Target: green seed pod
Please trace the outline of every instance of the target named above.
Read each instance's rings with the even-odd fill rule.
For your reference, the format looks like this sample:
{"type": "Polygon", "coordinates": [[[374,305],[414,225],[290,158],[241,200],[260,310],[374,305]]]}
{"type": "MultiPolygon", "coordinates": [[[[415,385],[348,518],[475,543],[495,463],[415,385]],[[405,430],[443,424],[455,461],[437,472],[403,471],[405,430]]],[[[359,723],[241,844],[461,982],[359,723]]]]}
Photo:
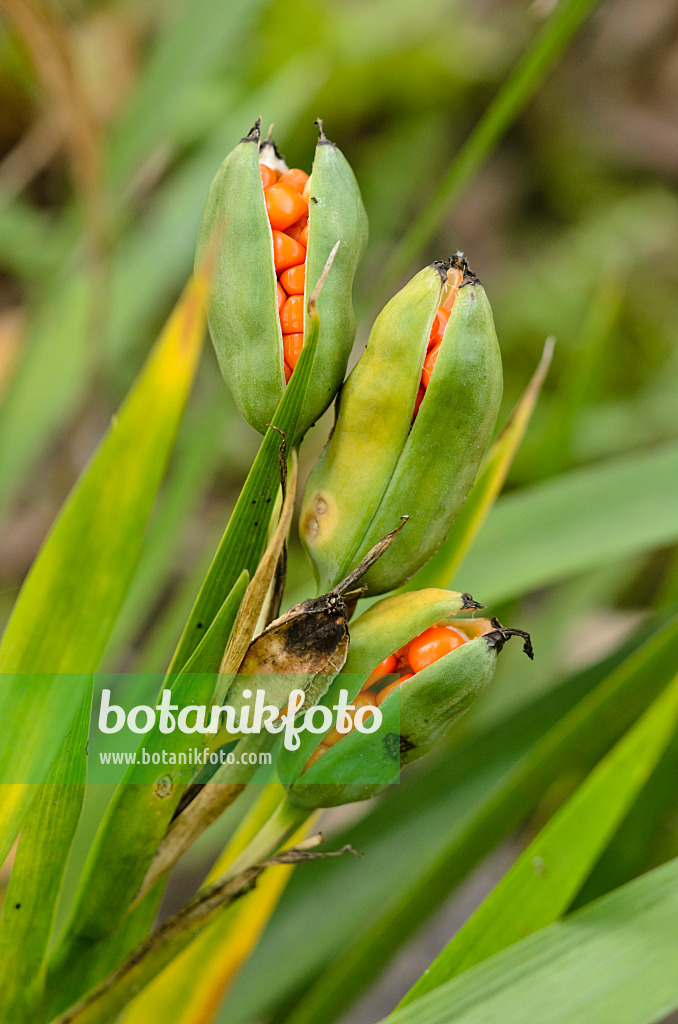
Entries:
{"type": "MultiPolygon", "coordinates": [[[[517,634],[524,638],[524,651],[532,658],[530,637],[522,631],[502,628],[495,620],[481,620],[486,631],[418,672],[387,697],[380,706],[382,721],[378,731],[368,734],[355,730],[349,733],[307,768],[285,782],[290,802],[303,808],[328,807],[370,798],[398,779],[400,769],[424,755],[443,738],[455,721],[473,704],[490,682],[494,674],[497,656],[510,636],[517,634]]],[[[333,687],[342,679],[341,673],[333,687]]]]}
{"type": "MultiPolygon", "coordinates": [[[[241,414],[260,432],[265,433],[285,390],[283,347],[278,310],[273,235],[268,218],[259,166],[260,161],[287,169],[270,140],[260,141],[260,121],[223,161],[210,188],[199,233],[196,260],[214,263],[212,295],[208,312],[209,327],[222,374],[229,385],[241,414]]],[[[306,264],[305,333],[308,327],[308,300],[336,243],[340,243],[332,268],[317,303],[321,324],[317,356],[299,426],[299,436],[327,409],[342,383],[355,334],[355,316],[352,301],[353,278],[367,241],[367,221],[357,182],[343,154],[324,135],[321,124],[311,176],[306,264]]]]}
{"type": "Polygon", "coordinates": [[[301,538],[315,568],[321,590],[326,589],[400,516],[409,515],[409,523],[397,543],[363,579],[372,594],[384,593],[409,579],[440,547],[466,497],[492,434],[502,395],[501,359],[490,306],[482,286],[469,272],[465,261],[455,258],[423,269],[389,302],[375,322],[366,350],[341,391],[334,432],[309,478],[303,498],[300,525],[301,538]],[[463,275],[424,398],[412,420],[432,323],[449,279],[463,275]]]}
{"type": "MultiPolygon", "coordinates": [[[[471,595],[431,588],[425,590],[408,592],[390,597],[376,603],[350,624],[351,637],[348,657],[343,668],[319,703],[330,708],[336,705],[341,690],[347,691],[349,703],[354,699],[375,667],[385,659],[431,626],[467,610],[480,608],[471,595]]],[[[310,756],[323,738],[323,734],[302,732],[300,747],[296,750],[282,749],[277,767],[282,781],[288,783],[298,778],[310,756]]],[[[474,629],[488,620],[474,620],[474,629]]]]}

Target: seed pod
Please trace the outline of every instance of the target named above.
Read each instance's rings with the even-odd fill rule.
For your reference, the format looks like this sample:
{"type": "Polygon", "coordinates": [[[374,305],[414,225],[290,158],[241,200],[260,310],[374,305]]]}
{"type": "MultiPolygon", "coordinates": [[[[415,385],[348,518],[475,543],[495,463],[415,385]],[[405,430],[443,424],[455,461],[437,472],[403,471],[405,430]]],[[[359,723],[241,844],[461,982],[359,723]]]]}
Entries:
{"type": "Polygon", "coordinates": [[[295,325],[302,310],[305,330],[308,322],[308,298],[319,279],[331,250],[339,240],[337,255],[318,301],[321,327],[314,372],[308,388],[299,426],[299,436],[326,410],[341,384],[355,335],[355,317],[352,302],[352,281],[367,240],[366,216],[354,174],[339,149],[320,132],[304,209],[308,203],[308,228],[295,240],[292,224],[285,231],[271,227],[269,213],[276,224],[285,223],[285,202],[299,185],[291,170],[289,183],[285,181],[286,166],[270,140],[260,141],[260,121],[221,164],[209,192],[199,234],[196,261],[211,258],[214,262],[213,290],[208,315],[210,330],[222,373],[232,391],[238,408],[251,425],[264,434],[286,387],[283,341],[279,313],[295,325]],[[287,295],[278,283],[276,274],[305,263],[306,271],[295,275],[294,294],[303,298],[286,309],[287,295]],[[260,162],[269,168],[280,203],[265,197],[260,162]],[[298,291],[300,276],[305,278],[303,294],[298,291]]]}
{"type": "Polygon", "coordinates": [[[497,657],[510,635],[523,636],[525,653],[533,657],[529,636],[521,631],[503,628],[494,620],[484,620],[489,629],[483,635],[470,640],[408,679],[381,703],[382,722],[378,731],[370,735],[353,730],[286,785],[290,803],[306,808],[327,807],[370,798],[397,780],[401,768],[427,753],[447,732],[451,726],[475,701],[493,678],[497,657]]]}
{"type": "Polygon", "coordinates": [[[401,515],[409,515],[409,524],[395,546],[364,578],[371,594],[385,593],[411,577],[441,545],[472,485],[480,461],[490,441],[502,394],[501,358],[490,307],[484,290],[463,259],[457,257],[423,269],[389,302],[375,322],[366,350],[341,391],[334,432],[309,478],[303,498],[300,525],[301,538],[314,566],[321,590],[328,588],[363,551],[401,515]],[[436,330],[446,290],[454,302],[441,340],[427,356],[428,345],[436,330]],[[424,363],[429,362],[428,387],[422,388],[424,363]],[[431,352],[437,356],[431,367],[431,352]]]}
{"type": "MultiPolygon", "coordinates": [[[[330,708],[336,704],[340,690],[347,690],[349,703],[356,697],[375,667],[431,626],[460,612],[481,607],[469,594],[431,588],[395,595],[378,602],[351,623],[350,649],[345,664],[319,703],[330,708]]],[[[315,748],[325,738],[321,735],[304,732],[298,750],[281,750],[278,765],[278,771],[282,782],[288,782],[298,777],[315,748]]],[[[484,632],[491,628],[488,620],[476,620],[487,624],[484,632]]]]}

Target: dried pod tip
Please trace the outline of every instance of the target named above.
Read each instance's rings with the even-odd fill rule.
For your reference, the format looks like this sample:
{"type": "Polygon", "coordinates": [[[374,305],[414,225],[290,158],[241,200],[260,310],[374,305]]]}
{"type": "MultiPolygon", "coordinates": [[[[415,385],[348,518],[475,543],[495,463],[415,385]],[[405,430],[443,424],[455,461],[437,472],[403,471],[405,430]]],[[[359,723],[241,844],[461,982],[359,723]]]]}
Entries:
{"type": "Polygon", "coordinates": [[[503,627],[495,617],[491,620],[494,630],[484,635],[483,637],[491,648],[495,649],[499,653],[507,641],[512,636],[520,636],[523,640],[523,651],[532,661],[534,657],[534,653],[530,633],[516,628],[507,627],[503,627]]]}
{"type": "Polygon", "coordinates": [[[319,118],[314,122],[319,132],[319,138],[318,143],[332,146],[335,144],[328,139],[324,132],[323,121],[319,118]]]}
{"type": "Polygon", "coordinates": [[[242,142],[253,142],[260,143],[261,131],[261,117],[258,117],[248,134],[241,139],[242,142]]]}
{"type": "Polygon", "coordinates": [[[435,261],[433,265],[437,270],[444,282],[452,282],[455,278],[459,288],[471,284],[480,284],[479,278],[474,273],[471,269],[467,260],[462,252],[458,251],[453,256],[441,261],[435,261]]]}

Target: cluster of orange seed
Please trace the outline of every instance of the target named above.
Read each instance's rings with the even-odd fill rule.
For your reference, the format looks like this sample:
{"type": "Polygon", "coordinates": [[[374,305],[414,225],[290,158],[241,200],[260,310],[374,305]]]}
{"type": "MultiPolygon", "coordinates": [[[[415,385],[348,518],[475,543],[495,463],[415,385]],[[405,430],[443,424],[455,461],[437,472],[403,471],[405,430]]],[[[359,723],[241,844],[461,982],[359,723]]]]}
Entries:
{"type": "Polygon", "coordinates": [[[308,233],[309,176],[301,169],[290,169],[280,174],[274,169],[264,164],[259,164],[267,212],[272,231],[275,270],[277,277],[277,293],[278,309],[283,337],[284,365],[286,381],[290,379],[303,346],[305,267],[308,233]]]}
{"type": "MultiPolygon", "coordinates": [[[[429,628],[385,659],[375,668],[366,680],[356,698],[352,702],[355,710],[350,714],[354,717],[358,710],[378,707],[387,697],[415,674],[443,657],[467,641],[468,637],[458,629],[448,625],[437,625],[429,628]],[[383,677],[392,676],[397,673],[397,677],[383,686],[383,677]]],[[[306,765],[307,769],[348,732],[341,732],[334,726],[323,738],[322,742],[312,754],[306,765]]],[[[363,719],[373,713],[367,709],[363,714],[363,719]]]]}

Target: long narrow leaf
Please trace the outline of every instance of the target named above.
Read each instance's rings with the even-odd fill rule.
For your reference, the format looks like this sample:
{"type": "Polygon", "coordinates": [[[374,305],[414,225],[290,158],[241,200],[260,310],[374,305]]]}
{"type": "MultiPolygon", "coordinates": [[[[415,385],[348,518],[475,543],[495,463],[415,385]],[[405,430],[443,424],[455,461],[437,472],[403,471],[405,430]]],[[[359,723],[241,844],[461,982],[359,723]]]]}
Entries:
{"type": "MultiPolygon", "coordinates": [[[[82,475],[47,538],[23,586],[0,645],[0,673],[15,673],[0,693],[0,714],[6,724],[0,756],[0,779],[19,763],[26,774],[43,764],[46,769],[85,694],[88,674],[96,669],[131,580],[139,556],[145,527],[168,459],[196,367],[204,332],[205,279],[196,278],[189,284],[143,370],[103,442],[82,475]],[[31,745],[25,742],[24,728],[12,728],[18,706],[24,723],[31,722],[31,745]],[[50,687],[36,686],[36,679],[26,674],[38,672],[57,676],[50,687]],[[59,673],[83,673],[82,681],[66,686],[59,673]],[[49,704],[49,698],[58,691],[66,698],[49,704]]],[[[13,789],[0,821],[0,861],[10,847],[32,794],[31,788],[13,789]]]]}
{"type": "Polygon", "coordinates": [[[581,572],[673,542],[678,538],[678,445],[674,443],[653,451],[638,453],[572,471],[499,500],[457,574],[465,589],[481,597],[484,603],[489,604],[518,596],[581,572]]]}
{"type": "Polygon", "coordinates": [[[87,693],[69,731],[65,737],[45,784],[40,786],[23,827],[0,922],[0,1020],[33,1021],[41,1000],[46,974],[45,954],[52,932],[57,901],[62,882],[64,869],[81,812],[86,776],[86,747],[89,730],[90,694],[87,693]]]}
{"type": "Polygon", "coordinates": [[[633,728],[625,735],[532,842],[491,894],[419,979],[399,1005],[406,1005],[490,956],[554,921],[566,910],[615,830],[653,771],[675,731],[678,720],[678,680],[677,676],[633,728]]]}
{"type": "Polygon", "coordinates": [[[678,860],[674,860],[585,908],[564,921],[552,925],[454,979],[389,1017],[389,1024],[479,1024],[500,1021],[504,1024],[601,1024],[653,1024],[664,1019],[678,1007],[678,860]]]}
{"type": "MultiPolygon", "coordinates": [[[[196,938],[132,1003],[125,1014],[125,1024],[145,1024],[150,1020],[162,1020],[167,1024],[206,1024],[211,1021],[227,987],[231,984],[239,967],[251,952],[276,906],[293,870],[293,864],[264,872],[253,890],[196,938]]],[[[278,784],[265,787],[247,817],[210,873],[204,884],[216,881],[247,845],[278,807],[283,790],[278,784]]],[[[303,838],[312,823],[308,821],[283,847],[293,846],[303,838]]]]}
{"type": "MultiPolygon", "coordinates": [[[[88,962],[88,971],[96,976],[96,963],[99,958],[99,945],[103,942],[102,957],[107,966],[110,949],[105,945],[107,937],[117,929],[126,916],[162,837],[165,832],[194,768],[177,766],[157,768],[143,764],[141,759],[129,767],[110,801],[95,837],[81,877],[69,923],[52,957],[52,973],[59,967],[62,995],[73,990],[73,999],[80,995],[79,984],[83,978],[83,956],[88,962]],[[171,780],[170,792],[157,784],[160,777],[171,780]]],[[[210,701],[219,666],[247,587],[247,573],[242,573],[182,673],[166,680],[177,706],[210,701]]],[[[169,737],[155,730],[143,738],[142,746],[151,756],[167,748],[169,737]]],[[[177,731],[173,734],[174,752],[186,751],[195,744],[195,736],[177,731]]]]}

